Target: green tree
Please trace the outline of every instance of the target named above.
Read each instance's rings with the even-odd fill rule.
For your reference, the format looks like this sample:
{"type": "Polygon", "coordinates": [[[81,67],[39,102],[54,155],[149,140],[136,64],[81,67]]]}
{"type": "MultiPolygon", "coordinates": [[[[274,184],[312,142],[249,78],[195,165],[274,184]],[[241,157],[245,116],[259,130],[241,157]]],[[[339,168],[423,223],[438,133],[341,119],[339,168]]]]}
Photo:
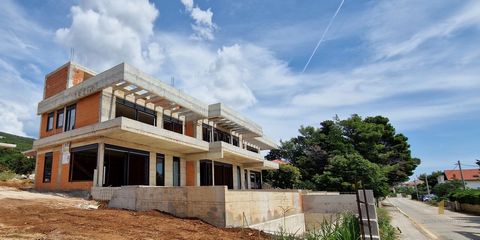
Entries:
{"type": "Polygon", "coordinates": [[[33,172],[33,171],[35,167],[35,159],[30,159],[25,157],[19,150],[15,149],[0,149],[0,171],[10,170],[13,171],[18,174],[25,174],[33,172]]]}
{"type": "MultiPolygon", "coordinates": [[[[430,189],[433,189],[438,183],[438,177],[444,174],[443,171],[434,171],[430,174],[426,175],[427,174],[421,174],[418,179],[424,182],[426,178],[427,180],[428,178],[428,184],[430,189]]],[[[420,184],[423,185],[425,185],[425,183],[420,184]]]]}
{"type": "Polygon", "coordinates": [[[300,183],[301,174],[299,169],[293,165],[287,164],[281,164],[278,170],[268,170],[264,175],[264,181],[270,183],[274,188],[291,189],[296,189],[300,183]]]}
{"type": "Polygon", "coordinates": [[[363,118],[353,114],[350,118],[343,120],[337,118],[321,122],[319,128],[308,126],[301,126],[298,136],[282,142],[280,148],[271,152],[267,157],[268,159],[279,158],[285,159],[300,170],[302,182],[299,186],[320,190],[346,190],[351,189],[346,185],[353,184],[352,176],[361,179],[365,177],[365,185],[376,187],[375,194],[386,194],[385,189],[398,183],[406,181],[420,163],[420,159],[411,157],[410,147],[407,136],[397,133],[387,118],[380,116],[363,118]],[[354,168],[349,166],[345,169],[336,167],[346,162],[353,164],[354,168]],[[363,171],[370,172],[375,169],[376,173],[364,176],[363,171]],[[367,164],[367,169],[363,169],[356,163],[367,164]],[[380,185],[372,185],[376,182],[380,185]]]}
{"type": "Polygon", "coordinates": [[[386,170],[381,167],[380,166],[365,159],[360,154],[348,154],[344,156],[340,155],[333,157],[325,171],[324,174],[316,175],[313,180],[316,185],[316,190],[339,191],[351,192],[355,190],[355,183],[361,182],[367,189],[373,189],[376,196],[383,196],[387,195],[389,191],[389,187],[387,183],[386,170]]]}
{"type": "Polygon", "coordinates": [[[460,189],[462,189],[463,185],[461,181],[457,180],[453,180],[451,181],[446,181],[448,182],[438,184],[433,187],[432,192],[438,196],[439,197],[445,197],[450,193],[460,189]]]}

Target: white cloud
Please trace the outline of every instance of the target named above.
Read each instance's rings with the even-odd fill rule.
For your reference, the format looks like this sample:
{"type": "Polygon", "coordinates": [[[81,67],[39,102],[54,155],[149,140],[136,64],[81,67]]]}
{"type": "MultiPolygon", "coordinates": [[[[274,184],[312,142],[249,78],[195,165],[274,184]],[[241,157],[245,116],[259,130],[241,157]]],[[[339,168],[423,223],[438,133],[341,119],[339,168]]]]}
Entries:
{"type": "Polygon", "coordinates": [[[154,22],[158,15],[158,11],[155,6],[146,0],[140,1],[116,0],[100,1],[86,0],[79,5],[71,7],[72,23],[69,27],[56,30],[55,38],[57,42],[66,47],[75,49],[75,59],[97,70],[102,70],[120,62],[127,61],[139,67],[148,72],[154,72],[162,63],[163,58],[161,49],[158,44],[153,43],[150,38],[153,36],[153,30],[154,22]]]}
{"type": "Polygon", "coordinates": [[[41,92],[37,86],[31,82],[23,78],[20,73],[16,70],[14,66],[6,62],[0,58],[0,80],[2,84],[2,88],[0,88],[0,131],[6,132],[19,135],[26,136],[28,135],[25,128],[25,124],[31,122],[36,122],[36,104],[41,97],[41,92]],[[20,95],[22,99],[18,99],[20,95]]]}
{"type": "Polygon", "coordinates": [[[191,18],[196,22],[191,25],[193,32],[194,30],[193,38],[199,40],[203,39],[206,40],[214,40],[214,32],[217,28],[216,24],[214,24],[212,20],[213,16],[213,13],[209,7],[207,10],[203,10],[196,6],[194,8],[194,4],[193,0],[181,0],[182,4],[185,6],[185,10],[189,13],[191,18]]]}

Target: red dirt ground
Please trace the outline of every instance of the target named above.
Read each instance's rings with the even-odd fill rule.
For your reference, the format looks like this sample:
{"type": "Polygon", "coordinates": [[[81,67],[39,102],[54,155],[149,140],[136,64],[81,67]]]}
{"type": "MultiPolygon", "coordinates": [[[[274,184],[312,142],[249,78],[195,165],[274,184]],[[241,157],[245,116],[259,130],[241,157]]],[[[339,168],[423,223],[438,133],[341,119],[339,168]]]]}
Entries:
{"type": "Polygon", "coordinates": [[[270,239],[269,235],[250,229],[230,229],[218,228],[198,220],[182,219],[158,212],[135,212],[123,210],[101,208],[93,210],[82,209],[80,206],[96,204],[96,202],[49,193],[38,193],[21,190],[12,187],[13,184],[1,184],[6,187],[0,186],[0,239],[125,239],[270,239]]]}

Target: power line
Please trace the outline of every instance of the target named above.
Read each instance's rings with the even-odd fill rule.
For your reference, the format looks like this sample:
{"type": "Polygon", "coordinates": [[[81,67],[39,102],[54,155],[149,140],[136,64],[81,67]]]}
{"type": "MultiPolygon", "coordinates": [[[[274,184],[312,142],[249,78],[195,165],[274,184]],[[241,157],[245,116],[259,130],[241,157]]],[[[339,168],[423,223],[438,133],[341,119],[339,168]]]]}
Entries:
{"type": "Polygon", "coordinates": [[[302,73],[304,73],[309,65],[318,48],[323,41],[325,36],[328,31],[334,20],[338,14],[342,6],[343,6],[344,0],[342,0],[339,6],[334,14],[330,20],[319,41],[318,40],[317,44],[309,58],[302,71],[302,73]]]}

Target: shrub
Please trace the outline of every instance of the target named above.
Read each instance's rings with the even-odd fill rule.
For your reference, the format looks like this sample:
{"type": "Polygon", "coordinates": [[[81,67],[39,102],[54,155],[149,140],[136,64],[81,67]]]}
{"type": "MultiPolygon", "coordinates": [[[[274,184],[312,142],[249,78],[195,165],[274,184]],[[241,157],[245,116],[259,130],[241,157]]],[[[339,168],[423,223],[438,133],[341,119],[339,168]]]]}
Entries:
{"type": "Polygon", "coordinates": [[[457,180],[452,180],[454,181],[450,181],[443,183],[438,184],[432,189],[433,193],[437,195],[439,198],[443,199],[447,194],[455,191],[461,189],[463,185],[461,181],[457,180]]]}
{"type": "Polygon", "coordinates": [[[0,169],[8,169],[18,174],[27,174],[33,172],[35,167],[35,159],[33,158],[26,158],[19,150],[15,149],[0,149],[0,169]]]}
{"type": "Polygon", "coordinates": [[[0,172],[0,181],[4,181],[14,178],[16,174],[13,172],[9,170],[5,171],[0,172]]]}
{"type": "Polygon", "coordinates": [[[476,204],[480,204],[480,190],[476,189],[467,189],[465,190],[461,189],[453,192],[448,195],[448,199],[451,201],[457,201],[461,203],[476,204]]]}

